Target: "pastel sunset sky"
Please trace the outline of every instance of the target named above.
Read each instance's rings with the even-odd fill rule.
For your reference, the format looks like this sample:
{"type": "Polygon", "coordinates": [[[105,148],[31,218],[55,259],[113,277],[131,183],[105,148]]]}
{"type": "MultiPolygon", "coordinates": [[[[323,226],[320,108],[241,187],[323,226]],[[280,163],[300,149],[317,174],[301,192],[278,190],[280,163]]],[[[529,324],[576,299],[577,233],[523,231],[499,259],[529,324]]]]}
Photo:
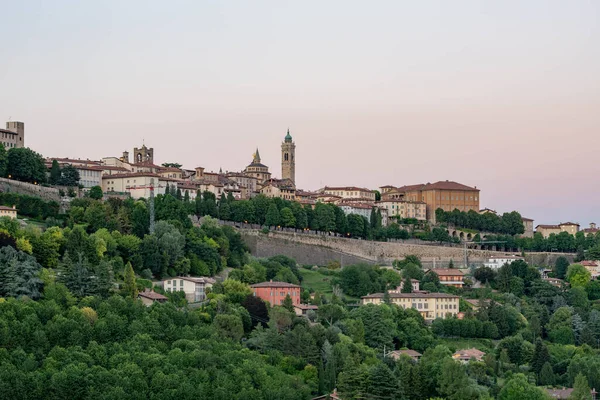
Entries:
{"type": "Polygon", "coordinates": [[[99,159],[118,155],[144,143],[155,148],[155,163],[179,161],[187,168],[202,166],[209,170],[241,170],[249,163],[256,146],[276,177],[280,175],[280,146],[288,126],[297,146],[297,186],[310,191],[328,185],[378,186],[423,183],[449,179],[481,189],[481,205],[501,212],[516,210],[540,223],[577,222],[584,225],[600,219],[600,1],[546,1],[530,0],[476,1],[312,1],[157,1],[141,0],[67,1],[1,0],[0,47],[3,51],[0,66],[0,119],[25,121],[27,145],[45,156],[99,159]]]}

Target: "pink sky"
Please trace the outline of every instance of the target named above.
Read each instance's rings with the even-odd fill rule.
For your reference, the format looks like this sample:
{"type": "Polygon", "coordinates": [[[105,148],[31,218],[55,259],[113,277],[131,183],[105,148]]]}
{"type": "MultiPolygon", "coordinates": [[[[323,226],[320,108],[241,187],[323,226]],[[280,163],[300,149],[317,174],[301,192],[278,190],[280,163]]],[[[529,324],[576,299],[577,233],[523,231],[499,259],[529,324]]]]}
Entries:
{"type": "Polygon", "coordinates": [[[387,184],[398,185],[453,180],[482,189],[480,205],[503,212],[515,209],[539,223],[555,223],[570,220],[584,224],[600,220],[597,206],[600,199],[600,45],[598,2],[558,2],[378,2],[376,7],[360,1],[302,2],[227,2],[216,4],[186,1],[162,2],[116,2],[80,4],[59,0],[51,3],[9,2],[11,17],[0,25],[0,43],[5,50],[0,72],[2,118],[25,121],[27,145],[46,156],[93,158],[116,156],[144,142],[155,148],[156,162],[178,161],[188,168],[203,166],[209,170],[239,170],[249,163],[256,146],[273,173],[280,177],[280,145],[288,126],[297,145],[297,185],[303,189],[316,189],[325,185],[353,185],[374,188],[387,184]]]}

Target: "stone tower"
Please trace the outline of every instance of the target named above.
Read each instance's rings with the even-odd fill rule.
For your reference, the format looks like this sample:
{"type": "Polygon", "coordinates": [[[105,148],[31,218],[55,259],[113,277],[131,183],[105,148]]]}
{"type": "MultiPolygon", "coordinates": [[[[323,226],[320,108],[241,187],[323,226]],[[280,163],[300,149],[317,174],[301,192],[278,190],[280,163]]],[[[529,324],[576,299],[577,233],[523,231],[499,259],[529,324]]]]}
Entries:
{"type": "Polygon", "coordinates": [[[288,128],[287,134],[281,146],[282,160],[282,179],[288,179],[292,181],[295,186],[295,146],[288,128]]]}
{"type": "Polygon", "coordinates": [[[15,147],[20,148],[25,147],[24,142],[24,124],[23,122],[13,121],[8,121],[10,122],[6,122],[6,129],[10,131],[14,132],[18,135],[16,139],[15,147]]]}
{"type": "Polygon", "coordinates": [[[134,158],[133,163],[147,162],[152,163],[153,163],[153,148],[147,148],[144,143],[144,145],[140,148],[134,148],[134,158]]]}

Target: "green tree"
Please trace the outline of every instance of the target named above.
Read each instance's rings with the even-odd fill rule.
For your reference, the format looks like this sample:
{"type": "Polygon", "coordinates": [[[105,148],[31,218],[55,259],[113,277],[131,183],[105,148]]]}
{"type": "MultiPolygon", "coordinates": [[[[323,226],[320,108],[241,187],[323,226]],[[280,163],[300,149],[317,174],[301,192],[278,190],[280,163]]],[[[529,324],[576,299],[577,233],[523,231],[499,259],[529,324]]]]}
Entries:
{"type": "Polygon", "coordinates": [[[138,293],[137,292],[137,287],[135,275],[133,268],[130,262],[126,264],[125,271],[123,291],[127,297],[132,298],[136,298],[138,293]]]}
{"type": "Polygon", "coordinates": [[[213,323],[217,329],[220,334],[231,339],[235,341],[239,341],[242,337],[244,333],[243,324],[241,319],[238,315],[224,314],[219,314],[215,316],[213,323]]]}
{"type": "Polygon", "coordinates": [[[282,306],[283,307],[287,310],[291,312],[294,312],[294,307],[293,302],[291,298],[288,293],[283,301],[282,306]]]}
{"type": "Polygon", "coordinates": [[[403,284],[401,290],[402,293],[412,293],[412,285],[411,278],[408,276],[404,279],[403,284]]]}
{"type": "Polygon", "coordinates": [[[355,214],[350,214],[347,216],[348,230],[352,237],[363,237],[364,230],[365,228],[364,224],[364,220],[362,216],[355,214]]]}
{"type": "Polygon", "coordinates": [[[80,178],[80,175],[78,171],[74,166],[70,165],[65,165],[61,170],[61,176],[57,184],[64,186],[73,187],[78,186],[80,178]]]}
{"type": "Polygon", "coordinates": [[[534,372],[539,375],[541,371],[544,364],[550,361],[550,355],[547,348],[543,342],[541,338],[536,339],[535,348],[531,365],[534,372]]]}
{"type": "Polygon", "coordinates": [[[585,287],[591,279],[591,273],[584,267],[580,264],[573,264],[568,267],[566,278],[572,287],[585,287]]]}
{"type": "Polygon", "coordinates": [[[515,374],[508,380],[499,393],[498,398],[500,400],[547,400],[549,398],[543,390],[529,383],[525,375],[521,374],[515,374]]]}
{"type": "Polygon", "coordinates": [[[576,400],[592,400],[591,390],[587,378],[581,373],[576,376],[575,380],[574,389],[569,399],[576,400]]]}
{"type": "Polygon", "coordinates": [[[281,224],[285,227],[291,228],[296,227],[296,219],[293,212],[292,211],[289,207],[283,207],[280,212],[281,216],[281,224]]]}
{"type": "Polygon", "coordinates": [[[396,378],[390,369],[384,363],[379,363],[370,369],[367,390],[367,397],[377,399],[396,399],[400,392],[396,378]]]}
{"type": "Polygon", "coordinates": [[[554,374],[552,366],[549,362],[545,362],[547,363],[544,363],[539,374],[538,382],[540,385],[547,386],[552,386],[555,384],[556,380],[555,374],[554,374]]]}
{"type": "Polygon", "coordinates": [[[0,249],[0,296],[18,297],[25,296],[34,299],[40,298],[43,283],[39,276],[41,268],[34,257],[21,251],[17,251],[13,247],[5,246],[0,249]]]}
{"type": "Polygon", "coordinates": [[[58,185],[60,181],[61,177],[61,170],[59,164],[57,160],[53,160],[52,162],[50,174],[49,179],[49,183],[53,185],[58,185]]]}
{"type": "Polygon", "coordinates": [[[561,256],[556,259],[554,267],[554,272],[557,278],[561,279],[565,279],[567,271],[568,268],[570,264],[566,257],[562,256],[561,256]]]}
{"type": "Polygon", "coordinates": [[[1,142],[0,145],[0,177],[5,177],[6,175],[6,171],[8,160],[7,152],[3,144],[1,142]]]}
{"type": "Polygon", "coordinates": [[[89,193],[89,197],[93,199],[99,200],[103,198],[103,192],[101,187],[99,186],[94,186],[90,189],[89,193]]]}
{"type": "Polygon", "coordinates": [[[21,181],[40,184],[46,182],[46,173],[47,169],[43,157],[39,154],[27,148],[11,148],[8,152],[6,173],[13,179],[21,181]]]}

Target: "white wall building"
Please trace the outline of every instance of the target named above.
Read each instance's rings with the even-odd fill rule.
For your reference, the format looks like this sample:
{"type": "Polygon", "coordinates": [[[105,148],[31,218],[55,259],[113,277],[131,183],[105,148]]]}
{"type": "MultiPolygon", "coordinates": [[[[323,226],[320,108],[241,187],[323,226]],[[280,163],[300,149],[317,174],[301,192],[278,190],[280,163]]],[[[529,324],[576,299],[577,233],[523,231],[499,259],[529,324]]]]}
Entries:
{"type": "Polygon", "coordinates": [[[512,263],[513,261],[520,260],[524,260],[524,258],[519,256],[493,256],[488,259],[488,261],[484,263],[484,266],[488,267],[492,269],[497,270],[503,266],[503,265],[512,263]]]}
{"type": "Polygon", "coordinates": [[[211,288],[215,282],[215,279],[204,277],[177,277],[169,279],[163,281],[163,287],[166,292],[172,292],[183,291],[185,294],[188,302],[196,302],[206,300],[206,293],[207,289],[211,288]]]}
{"type": "Polygon", "coordinates": [[[120,174],[106,175],[102,177],[102,188],[104,193],[128,193],[133,199],[148,198],[150,197],[151,187],[154,187],[154,195],[164,194],[167,183],[171,183],[167,178],[163,178],[156,174],[148,173],[126,173],[120,174]]]}

